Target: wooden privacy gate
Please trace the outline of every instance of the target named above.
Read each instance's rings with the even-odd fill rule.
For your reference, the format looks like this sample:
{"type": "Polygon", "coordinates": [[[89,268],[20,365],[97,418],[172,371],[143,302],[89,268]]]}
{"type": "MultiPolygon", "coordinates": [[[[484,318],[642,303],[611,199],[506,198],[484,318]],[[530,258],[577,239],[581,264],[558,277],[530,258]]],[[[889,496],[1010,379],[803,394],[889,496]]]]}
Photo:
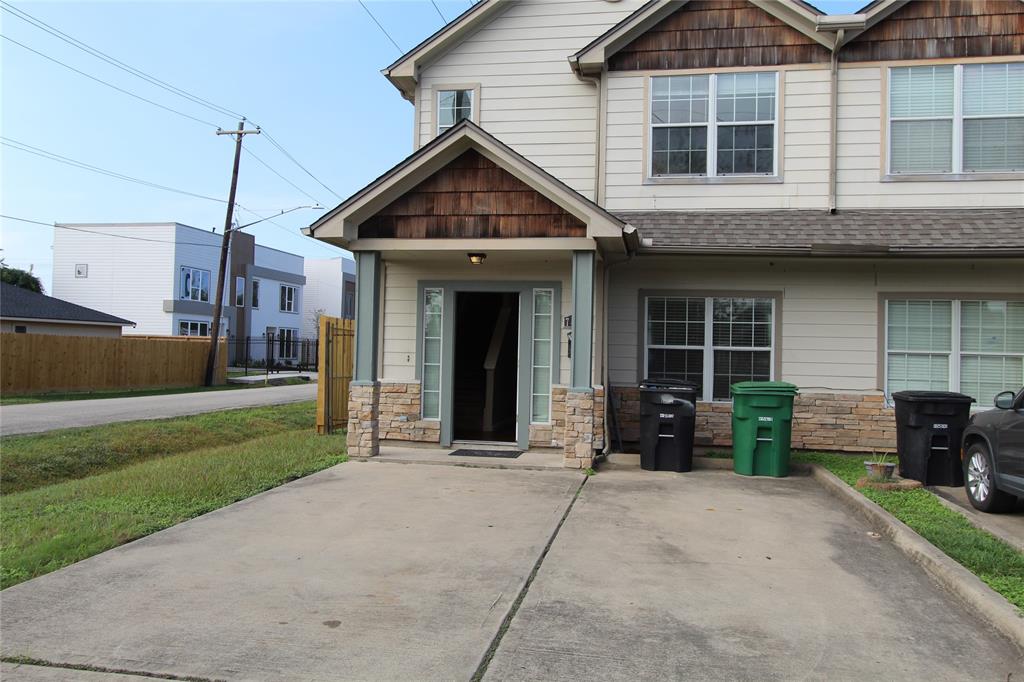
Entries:
{"type": "Polygon", "coordinates": [[[317,402],[317,432],[321,434],[333,433],[338,427],[345,428],[348,420],[348,407],[349,385],[352,379],[354,362],[354,321],[335,317],[321,316],[319,322],[319,344],[317,402]]]}

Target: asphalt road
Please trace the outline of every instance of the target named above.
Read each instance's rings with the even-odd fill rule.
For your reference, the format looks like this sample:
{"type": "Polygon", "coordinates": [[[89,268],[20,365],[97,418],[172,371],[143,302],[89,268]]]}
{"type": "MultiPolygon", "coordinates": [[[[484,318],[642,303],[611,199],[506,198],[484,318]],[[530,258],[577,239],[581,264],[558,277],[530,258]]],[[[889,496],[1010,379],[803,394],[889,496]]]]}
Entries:
{"type": "Polygon", "coordinates": [[[165,418],[230,409],[297,402],[316,399],[316,383],[245,389],[106,399],[64,401],[0,407],[0,436],[42,432],[65,428],[89,426],[117,422],[165,418]]]}

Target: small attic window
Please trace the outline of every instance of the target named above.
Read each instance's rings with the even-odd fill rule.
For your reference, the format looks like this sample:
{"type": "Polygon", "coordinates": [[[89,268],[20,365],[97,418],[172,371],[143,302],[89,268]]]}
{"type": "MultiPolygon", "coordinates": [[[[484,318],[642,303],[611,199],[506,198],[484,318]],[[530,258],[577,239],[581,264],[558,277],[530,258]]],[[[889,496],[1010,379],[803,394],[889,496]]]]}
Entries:
{"type": "Polygon", "coordinates": [[[449,89],[438,91],[438,100],[437,105],[438,117],[437,134],[440,135],[464,119],[473,119],[474,89],[449,89]]]}

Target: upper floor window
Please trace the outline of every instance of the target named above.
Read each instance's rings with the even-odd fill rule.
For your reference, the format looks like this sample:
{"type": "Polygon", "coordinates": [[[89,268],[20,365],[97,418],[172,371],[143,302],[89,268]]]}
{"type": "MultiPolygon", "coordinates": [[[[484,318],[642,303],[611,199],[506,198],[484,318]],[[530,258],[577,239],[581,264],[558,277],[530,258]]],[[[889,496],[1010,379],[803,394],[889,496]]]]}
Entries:
{"type": "Polygon", "coordinates": [[[210,300],[209,292],[210,278],[210,271],[190,267],[182,265],[180,273],[180,298],[188,300],[207,302],[210,300]]]}
{"type": "Polygon", "coordinates": [[[251,305],[252,308],[257,309],[259,308],[259,302],[260,280],[254,279],[252,282],[251,305]]]}
{"type": "Polygon", "coordinates": [[[282,284],[280,287],[280,311],[285,312],[295,312],[296,309],[297,287],[282,284]]]}
{"type": "Polygon", "coordinates": [[[244,307],[245,291],[245,277],[235,277],[235,307],[244,307]]]}
{"type": "Polygon", "coordinates": [[[678,176],[696,176],[777,175],[777,72],[761,72],[651,77],[650,130],[651,147],[650,172],[651,177],[678,176]]]}
{"type": "Polygon", "coordinates": [[[474,103],[473,99],[474,91],[469,89],[455,89],[438,91],[437,114],[437,133],[441,134],[464,119],[472,120],[474,103]]]}
{"type": "Polygon", "coordinates": [[[1024,171],[1024,61],[1015,63],[920,66],[891,68],[889,82],[889,173],[894,174],[926,174],[1024,171]]]}

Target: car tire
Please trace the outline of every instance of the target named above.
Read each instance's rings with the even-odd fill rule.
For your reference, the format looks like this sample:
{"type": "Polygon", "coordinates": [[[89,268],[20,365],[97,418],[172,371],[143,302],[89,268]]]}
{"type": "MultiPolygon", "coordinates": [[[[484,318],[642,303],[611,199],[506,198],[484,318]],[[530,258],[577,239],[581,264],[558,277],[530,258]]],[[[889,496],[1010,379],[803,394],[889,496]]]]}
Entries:
{"type": "Polygon", "coordinates": [[[1004,491],[998,490],[995,485],[993,462],[992,457],[986,445],[982,443],[975,443],[968,448],[964,457],[964,471],[965,491],[970,502],[976,509],[988,513],[1004,513],[1013,509],[1016,503],[1016,497],[1004,491]]]}

